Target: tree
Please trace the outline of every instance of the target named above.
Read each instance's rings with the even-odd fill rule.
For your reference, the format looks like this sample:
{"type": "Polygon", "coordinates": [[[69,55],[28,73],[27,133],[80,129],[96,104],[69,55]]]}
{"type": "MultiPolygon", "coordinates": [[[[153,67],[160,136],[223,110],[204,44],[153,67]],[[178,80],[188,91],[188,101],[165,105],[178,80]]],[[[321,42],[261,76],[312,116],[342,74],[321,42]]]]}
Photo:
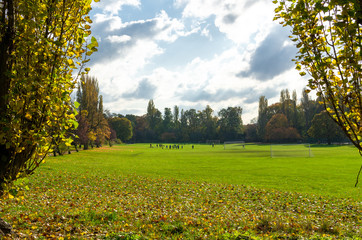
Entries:
{"type": "Polygon", "coordinates": [[[163,123],[163,128],[164,132],[170,132],[172,129],[172,125],[173,121],[172,123],[173,118],[171,110],[171,108],[165,108],[164,112],[163,123]]]}
{"type": "Polygon", "coordinates": [[[258,112],[257,129],[258,136],[260,139],[264,139],[265,133],[265,128],[268,121],[269,121],[267,112],[268,108],[268,101],[266,97],[265,96],[261,96],[259,99],[259,108],[258,112]]]}
{"type": "Polygon", "coordinates": [[[245,132],[245,141],[248,142],[254,142],[258,141],[259,138],[257,132],[257,124],[248,124],[244,126],[245,132]]]}
{"type": "Polygon", "coordinates": [[[308,131],[308,135],[315,139],[319,141],[323,141],[326,140],[329,145],[334,141],[340,141],[344,139],[344,135],[342,131],[336,123],[331,119],[326,111],[322,111],[321,113],[315,115],[312,121],[312,125],[308,131]]]}
{"type": "Polygon", "coordinates": [[[157,140],[158,137],[157,137],[161,127],[162,127],[162,115],[160,111],[156,108],[154,103],[152,99],[150,99],[148,104],[146,117],[148,125],[148,129],[147,133],[148,137],[147,138],[152,141],[157,140]]]}
{"type": "Polygon", "coordinates": [[[110,124],[112,128],[116,133],[117,138],[124,142],[132,138],[133,134],[133,130],[131,121],[129,119],[125,118],[114,117],[114,118],[109,119],[110,124]]]}
{"type": "Polygon", "coordinates": [[[301,139],[300,135],[299,134],[295,128],[290,127],[287,117],[283,114],[275,114],[269,121],[266,126],[266,132],[265,139],[270,142],[292,142],[301,139]]]}
{"type": "Polygon", "coordinates": [[[223,140],[236,140],[240,138],[240,134],[242,133],[242,127],[243,127],[241,115],[242,115],[242,108],[240,107],[229,107],[226,109],[221,109],[218,114],[220,118],[219,121],[220,131],[220,135],[223,140]]]}
{"type": "Polygon", "coordinates": [[[77,100],[79,104],[78,112],[79,111],[81,112],[85,110],[87,111],[86,119],[87,117],[88,127],[87,135],[88,137],[88,142],[84,143],[84,149],[88,149],[88,143],[93,147],[93,142],[98,147],[110,137],[111,132],[104,114],[103,107],[103,99],[102,95],[99,95],[99,91],[98,80],[94,77],[87,75],[83,75],[78,83],[77,100]]]}
{"type": "Polygon", "coordinates": [[[75,116],[70,103],[70,94],[75,86],[76,81],[73,77],[73,70],[77,69],[82,71],[84,63],[88,61],[87,57],[96,49],[97,43],[94,37],[88,46],[86,40],[90,34],[90,19],[88,15],[91,8],[91,0],[67,1],[53,0],[46,3],[42,1],[14,0],[0,0],[0,113],[0,194],[4,193],[6,189],[14,180],[32,173],[36,169],[53,146],[66,141],[65,131],[72,127],[75,121],[75,116]]]}
{"type": "Polygon", "coordinates": [[[77,138],[75,138],[75,144],[86,145],[88,144],[89,140],[88,136],[89,128],[89,124],[87,118],[88,113],[86,110],[82,110],[76,117],[76,118],[78,122],[78,126],[75,132],[77,138]]]}
{"type": "MultiPolygon", "coordinates": [[[[362,71],[362,67],[361,63],[362,59],[361,51],[362,45],[361,39],[362,35],[361,27],[362,23],[362,4],[360,0],[328,0],[324,1],[316,0],[274,0],[273,2],[279,4],[275,10],[276,14],[275,19],[282,19],[283,26],[290,26],[292,29],[292,40],[297,43],[298,53],[295,60],[296,64],[296,69],[300,70],[303,77],[307,72],[312,77],[309,81],[308,90],[316,90],[318,96],[320,96],[328,113],[336,122],[359,151],[362,157],[362,85],[361,81],[362,71]]],[[[355,186],[357,186],[360,173],[362,169],[362,164],[358,173],[355,186]]]]}
{"type": "Polygon", "coordinates": [[[201,118],[201,123],[202,133],[204,137],[204,139],[208,140],[212,140],[216,138],[217,117],[214,117],[213,114],[214,111],[208,104],[205,109],[202,111],[200,116],[201,118]]]}

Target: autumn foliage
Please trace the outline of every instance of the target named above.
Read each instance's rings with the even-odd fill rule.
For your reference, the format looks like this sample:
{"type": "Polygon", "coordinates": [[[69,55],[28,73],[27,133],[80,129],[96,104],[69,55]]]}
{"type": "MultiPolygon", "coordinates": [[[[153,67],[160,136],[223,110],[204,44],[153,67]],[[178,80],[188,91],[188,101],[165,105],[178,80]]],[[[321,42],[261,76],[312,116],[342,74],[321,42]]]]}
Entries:
{"type": "Polygon", "coordinates": [[[84,64],[89,60],[88,58],[98,45],[94,38],[87,42],[88,37],[91,33],[90,26],[91,21],[88,14],[91,9],[91,0],[67,1],[55,0],[46,2],[42,1],[14,0],[5,0],[0,2],[0,111],[0,194],[13,181],[20,177],[30,174],[36,169],[53,146],[61,143],[70,144],[65,134],[75,124],[75,115],[70,99],[70,94],[75,86],[76,81],[73,77],[74,70],[82,72],[84,64]]]}
{"type": "Polygon", "coordinates": [[[271,142],[296,142],[296,141],[301,139],[301,137],[296,129],[289,126],[288,120],[284,114],[275,114],[270,120],[267,124],[266,127],[266,137],[265,135],[266,140],[270,141],[271,142]]]}

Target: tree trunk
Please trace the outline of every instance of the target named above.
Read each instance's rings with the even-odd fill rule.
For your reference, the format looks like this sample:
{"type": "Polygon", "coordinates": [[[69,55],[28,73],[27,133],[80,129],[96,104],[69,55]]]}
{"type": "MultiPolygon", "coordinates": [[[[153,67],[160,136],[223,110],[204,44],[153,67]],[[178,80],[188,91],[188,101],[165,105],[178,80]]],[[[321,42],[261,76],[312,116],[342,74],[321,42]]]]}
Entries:
{"type": "Polygon", "coordinates": [[[6,149],[6,146],[4,145],[0,145],[0,198],[3,194],[5,189],[4,189],[6,185],[6,180],[9,176],[8,172],[8,168],[12,154],[12,153],[11,149],[6,149]]]}
{"type": "Polygon", "coordinates": [[[79,152],[77,145],[77,143],[73,144],[75,145],[75,148],[76,152],[79,152]]]}
{"type": "Polygon", "coordinates": [[[4,117],[7,110],[7,104],[8,102],[7,97],[9,93],[10,85],[11,80],[10,75],[12,67],[11,60],[11,55],[13,51],[13,42],[15,34],[15,29],[14,25],[15,21],[14,11],[13,0],[4,1],[1,7],[3,8],[1,11],[3,15],[0,20],[1,20],[0,25],[0,34],[1,38],[0,43],[0,100],[0,111],[4,117]]]}

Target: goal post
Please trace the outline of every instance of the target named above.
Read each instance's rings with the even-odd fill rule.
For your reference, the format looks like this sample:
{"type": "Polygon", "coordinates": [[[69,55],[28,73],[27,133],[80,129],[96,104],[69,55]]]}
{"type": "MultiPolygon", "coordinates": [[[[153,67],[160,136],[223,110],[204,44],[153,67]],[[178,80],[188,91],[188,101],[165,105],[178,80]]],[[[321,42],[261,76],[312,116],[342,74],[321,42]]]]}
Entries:
{"type": "Polygon", "coordinates": [[[313,154],[309,143],[306,143],[302,144],[270,144],[270,156],[271,158],[276,157],[313,157],[313,154]]]}
{"type": "Polygon", "coordinates": [[[224,150],[227,149],[245,149],[245,141],[225,141],[224,144],[224,150]]]}

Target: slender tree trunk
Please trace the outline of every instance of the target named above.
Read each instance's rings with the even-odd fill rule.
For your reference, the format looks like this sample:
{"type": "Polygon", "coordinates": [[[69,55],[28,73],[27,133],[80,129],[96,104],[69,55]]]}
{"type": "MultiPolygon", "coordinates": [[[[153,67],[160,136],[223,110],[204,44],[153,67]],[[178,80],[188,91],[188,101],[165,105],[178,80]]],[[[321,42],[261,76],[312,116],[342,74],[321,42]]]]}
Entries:
{"type": "Polygon", "coordinates": [[[75,145],[75,148],[76,152],[79,152],[77,145],[77,143],[73,144],[75,145]]]}

